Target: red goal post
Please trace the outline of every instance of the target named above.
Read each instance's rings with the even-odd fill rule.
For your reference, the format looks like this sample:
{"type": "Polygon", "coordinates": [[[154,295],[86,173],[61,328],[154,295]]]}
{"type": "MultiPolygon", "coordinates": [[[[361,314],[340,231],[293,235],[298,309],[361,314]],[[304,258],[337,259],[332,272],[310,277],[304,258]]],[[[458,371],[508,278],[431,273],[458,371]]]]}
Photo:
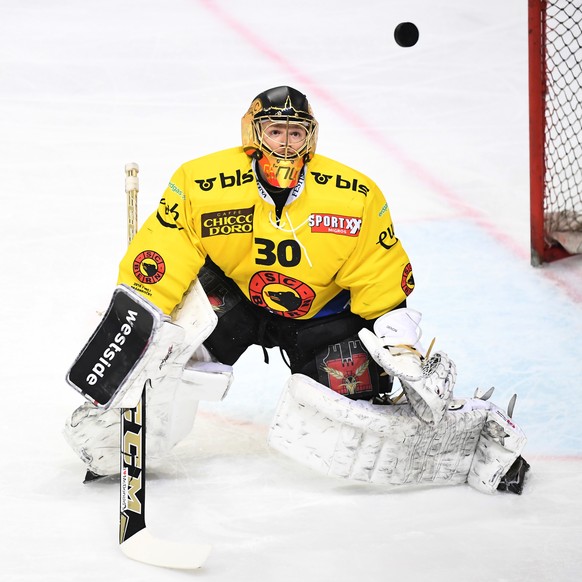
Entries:
{"type": "Polygon", "coordinates": [[[529,98],[530,120],[530,201],[531,263],[536,266],[582,252],[582,0],[529,0],[529,98]]]}

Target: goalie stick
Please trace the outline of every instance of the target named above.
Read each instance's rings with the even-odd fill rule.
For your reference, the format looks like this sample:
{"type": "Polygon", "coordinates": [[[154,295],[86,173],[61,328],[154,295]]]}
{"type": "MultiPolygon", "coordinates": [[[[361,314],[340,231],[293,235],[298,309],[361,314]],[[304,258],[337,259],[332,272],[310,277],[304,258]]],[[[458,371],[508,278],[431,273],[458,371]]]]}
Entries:
{"type": "MultiPolygon", "coordinates": [[[[204,544],[183,543],[159,539],[153,536],[146,526],[145,519],[146,455],[146,412],[145,391],[150,381],[147,380],[141,397],[136,407],[131,409],[123,409],[121,413],[120,470],[120,507],[119,540],[121,550],[127,557],[140,562],[162,567],[180,569],[196,569],[203,565],[211,550],[211,546],[204,544]]],[[[139,169],[137,164],[131,163],[125,166],[125,187],[127,199],[128,244],[137,232],[137,213],[138,175],[139,169]]]]}

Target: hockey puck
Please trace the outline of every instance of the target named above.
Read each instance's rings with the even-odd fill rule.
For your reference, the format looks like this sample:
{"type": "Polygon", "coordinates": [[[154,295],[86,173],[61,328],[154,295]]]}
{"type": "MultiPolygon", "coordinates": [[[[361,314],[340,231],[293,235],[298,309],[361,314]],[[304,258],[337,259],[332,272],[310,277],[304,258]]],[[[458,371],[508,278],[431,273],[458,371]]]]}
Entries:
{"type": "Polygon", "coordinates": [[[397,44],[402,47],[411,47],[415,45],[418,41],[419,37],[419,31],[417,27],[414,23],[410,22],[402,22],[395,27],[394,34],[394,38],[397,44]]]}

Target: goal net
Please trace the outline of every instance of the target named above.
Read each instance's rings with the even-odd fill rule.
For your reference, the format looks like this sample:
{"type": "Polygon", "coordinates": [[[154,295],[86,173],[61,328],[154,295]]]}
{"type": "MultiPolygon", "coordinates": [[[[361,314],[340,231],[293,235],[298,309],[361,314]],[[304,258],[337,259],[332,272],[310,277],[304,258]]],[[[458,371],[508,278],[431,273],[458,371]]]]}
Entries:
{"type": "Polygon", "coordinates": [[[532,264],[538,265],[582,252],[582,0],[529,0],[529,86],[530,108],[530,212],[532,264]]]}

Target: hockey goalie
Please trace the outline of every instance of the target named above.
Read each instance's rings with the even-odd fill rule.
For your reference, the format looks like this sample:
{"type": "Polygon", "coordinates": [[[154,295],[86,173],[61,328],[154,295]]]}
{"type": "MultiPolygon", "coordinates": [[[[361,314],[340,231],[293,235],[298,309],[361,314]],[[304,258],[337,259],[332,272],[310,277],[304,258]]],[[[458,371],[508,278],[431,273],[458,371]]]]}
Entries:
{"type": "Polygon", "coordinates": [[[233,380],[233,366],[250,345],[261,346],[268,361],[267,349],[277,347],[284,355],[291,371],[270,427],[268,442],[275,450],[327,475],[397,488],[466,483],[480,491],[493,493],[503,488],[520,494],[528,466],[521,454],[527,438],[512,418],[513,404],[506,411],[491,403],[489,393],[460,398],[453,395],[456,373],[454,362],[443,352],[425,352],[420,343],[420,314],[406,305],[415,285],[409,257],[396,234],[385,195],[368,176],[316,152],[318,124],[305,94],[284,85],[261,92],[242,117],[242,145],[186,162],[174,173],[157,207],[136,234],[120,264],[118,282],[107,313],[69,371],[67,381],[88,400],[67,419],[65,437],[93,477],[119,471],[119,408],[134,407],[146,389],[148,458],[162,458],[191,431],[199,400],[224,398],[233,380]]]}

